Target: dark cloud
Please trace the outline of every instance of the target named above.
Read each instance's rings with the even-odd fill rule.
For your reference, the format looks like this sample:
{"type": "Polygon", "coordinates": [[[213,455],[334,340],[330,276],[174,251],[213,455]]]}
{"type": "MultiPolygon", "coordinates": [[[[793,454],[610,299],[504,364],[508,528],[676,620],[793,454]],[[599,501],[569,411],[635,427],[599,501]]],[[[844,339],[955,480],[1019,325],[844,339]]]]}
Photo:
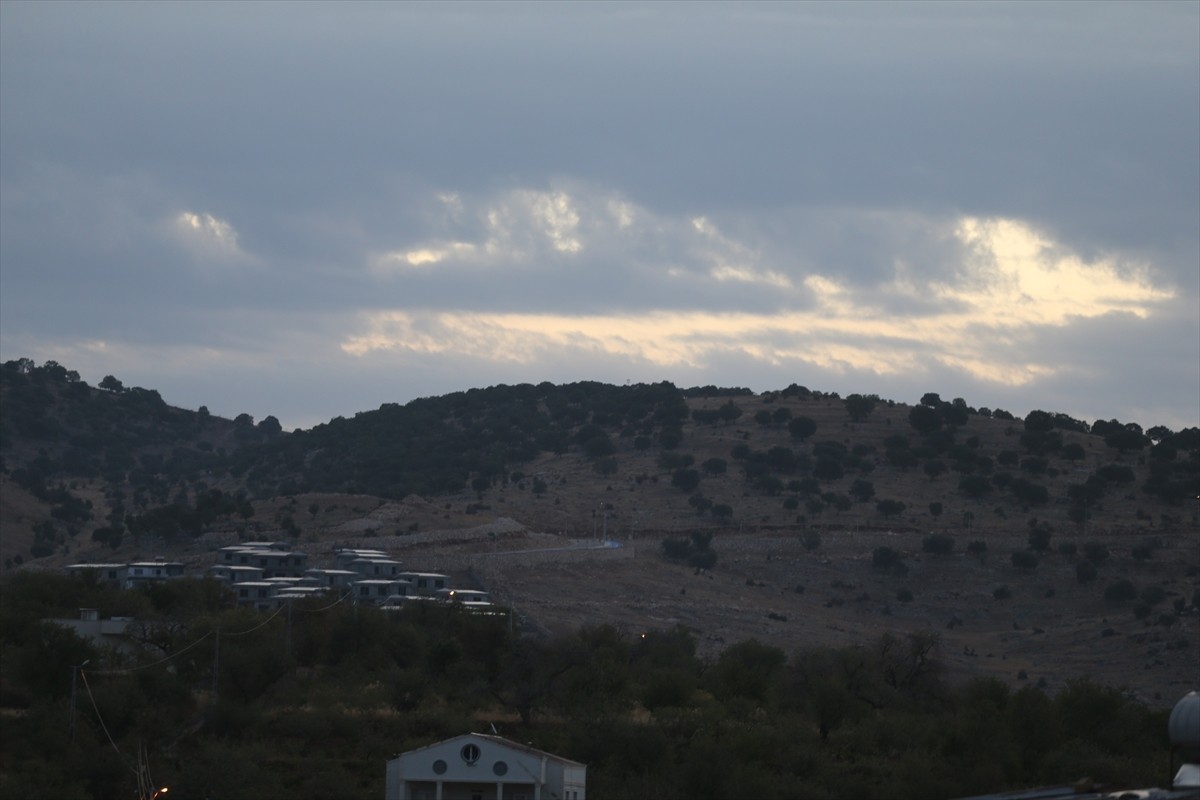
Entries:
{"type": "MultiPolygon", "coordinates": [[[[487,383],[594,378],[784,386],[788,383],[919,397],[924,380],[981,404],[1082,409],[1108,402],[1112,416],[1147,414],[1194,421],[1200,392],[1196,219],[1200,218],[1200,8],[1182,3],[894,4],[342,4],[6,3],[0,5],[0,279],[0,328],[4,357],[70,353],[102,372],[178,360],[177,403],[208,386],[211,401],[310,422],[365,405],[487,383]],[[898,320],[921,326],[972,306],[954,293],[981,279],[953,231],[964,217],[1017,219],[1084,263],[1148,275],[1124,284],[1174,294],[1139,318],[1101,315],[1025,331],[1016,351],[979,349],[1005,369],[1025,359],[1080,367],[1015,385],[942,365],[912,337],[913,375],[831,364],[774,361],[714,345],[703,360],[667,366],[635,356],[543,349],[538,361],[495,363],[450,349],[433,358],[395,349],[351,357],[341,346],[370,328],[374,312],[635,316],[664,311],[778,316],[824,308],[810,278],[836,283],[864,326],[823,335],[824,346],[892,347],[897,339],[873,329],[898,320]],[[380,360],[408,371],[400,384],[363,365],[380,360]],[[301,390],[314,369],[345,388],[301,390]],[[412,265],[405,254],[445,250],[438,260],[412,265]]],[[[786,326],[754,340],[785,351],[794,331],[786,326]]]]}

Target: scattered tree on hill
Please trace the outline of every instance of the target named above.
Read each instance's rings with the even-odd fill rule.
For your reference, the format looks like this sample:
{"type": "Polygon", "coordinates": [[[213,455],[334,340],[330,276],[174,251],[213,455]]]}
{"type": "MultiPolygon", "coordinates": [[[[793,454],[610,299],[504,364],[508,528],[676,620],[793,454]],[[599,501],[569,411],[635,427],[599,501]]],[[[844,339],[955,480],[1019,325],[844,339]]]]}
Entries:
{"type": "Polygon", "coordinates": [[[1098,422],[1093,427],[1093,432],[1102,433],[1106,445],[1116,449],[1122,454],[1143,449],[1147,443],[1147,439],[1140,426],[1135,423],[1120,424],[1115,419],[1106,424],[1098,422]]]}
{"type": "Polygon", "coordinates": [[[1038,559],[1034,554],[1028,551],[1016,551],[1011,554],[1011,561],[1013,566],[1019,569],[1028,570],[1034,570],[1038,565],[1038,559]]]}
{"type": "Polygon", "coordinates": [[[883,571],[888,571],[893,569],[902,563],[901,554],[892,548],[886,546],[882,546],[874,549],[872,556],[872,564],[875,569],[883,571]]]}
{"type": "Polygon", "coordinates": [[[875,495],[875,491],[873,483],[862,479],[856,479],[849,489],[849,493],[857,502],[864,503],[870,500],[875,495]]]}
{"type": "Polygon", "coordinates": [[[1106,587],[1104,593],[1104,599],[1109,602],[1117,604],[1123,604],[1131,601],[1137,598],[1138,592],[1132,582],[1126,579],[1122,579],[1106,587]]]}
{"type": "Polygon", "coordinates": [[[931,534],[923,538],[922,547],[923,551],[929,553],[947,555],[953,553],[955,541],[952,536],[945,534],[931,534]]]}
{"type": "Polygon", "coordinates": [[[851,419],[856,422],[860,422],[869,416],[874,409],[879,399],[877,395],[871,395],[851,394],[843,399],[843,403],[846,410],[851,419]]]}
{"type": "Polygon", "coordinates": [[[791,419],[788,425],[788,431],[792,438],[803,441],[815,434],[817,427],[815,421],[806,416],[799,416],[791,419]]]}
{"type": "Polygon", "coordinates": [[[690,566],[700,569],[711,569],[717,562],[717,554],[711,547],[712,532],[695,531],[688,537],[667,537],[662,542],[663,554],[668,560],[685,563],[690,566]]]}
{"type": "Polygon", "coordinates": [[[1059,453],[1062,458],[1073,462],[1082,460],[1086,457],[1086,453],[1082,445],[1077,442],[1070,442],[1063,445],[1059,453]]]}
{"type": "Polygon", "coordinates": [[[1138,562],[1144,562],[1152,558],[1155,547],[1154,541],[1146,541],[1135,545],[1131,549],[1131,556],[1138,562]]]}
{"type": "Polygon", "coordinates": [[[960,481],[958,488],[969,497],[974,498],[978,498],[990,492],[992,488],[992,484],[984,475],[965,475],[960,481]]]}
{"type": "Polygon", "coordinates": [[[923,468],[924,473],[929,477],[931,481],[935,480],[947,471],[947,467],[943,461],[936,459],[932,459],[925,462],[923,468]]]}
{"type": "Polygon", "coordinates": [[[927,434],[941,429],[943,423],[942,417],[935,409],[925,405],[920,405],[912,408],[909,414],[909,421],[912,427],[920,433],[927,434]]]}
{"type": "Polygon", "coordinates": [[[1110,554],[1108,548],[1099,542],[1091,541],[1084,544],[1084,555],[1090,562],[1098,566],[1106,560],[1110,554]]]}
{"type": "Polygon", "coordinates": [[[1037,552],[1045,552],[1049,550],[1049,546],[1052,534],[1052,528],[1047,524],[1043,522],[1039,523],[1038,519],[1030,519],[1029,524],[1028,544],[1031,550],[1037,552]]]}
{"type": "Polygon", "coordinates": [[[693,492],[700,483],[700,473],[694,469],[677,469],[672,476],[672,485],[684,492],[693,492]]]}
{"type": "Polygon", "coordinates": [[[832,481],[840,479],[844,476],[844,466],[838,461],[830,458],[823,457],[818,458],[813,468],[813,476],[824,481],[832,481]]]}

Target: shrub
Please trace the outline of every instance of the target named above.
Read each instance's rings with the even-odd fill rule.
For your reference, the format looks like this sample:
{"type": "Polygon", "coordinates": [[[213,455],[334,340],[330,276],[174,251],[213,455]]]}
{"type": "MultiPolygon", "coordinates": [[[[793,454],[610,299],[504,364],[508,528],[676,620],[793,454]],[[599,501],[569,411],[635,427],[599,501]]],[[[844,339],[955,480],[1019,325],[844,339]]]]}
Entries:
{"type": "Polygon", "coordinates": [[[936,554],[949,554],[953,552],[955,541],[953,537],[946,534],[932,534],[923,538],[922,548],[924,552],[936,554]]]}
{"type": "Polygon", "coordinates": [[[993,598],[998,601],[1009,599],[1013,596],[1011,590],[1007,585],[1002,585],[993,590],[993,598]]]}
{"type": "Polygon", "coordinates": [[[1026,570],[1034,570],[1038,565],[1038,559],[1033,553],[1026,551],[1018,551],[1011,554],[1011,561],[1014,567],[1026,570]]]}
{"type": "Polygon", "coordinates": [[[1098,565],[1104,561],[1109,557],[1109,551],[1105,546],[1097,542],[1089,542],[1084,545],[1084,554],[1089,561],[1096,565],[1098,565]]]}
{"type": "Polygon", "coordinates": [[[1086,584],[1096,579],[1097,575],[1097,570],[1095,565],[1090,561],[1077,561],[1075,569],[1077,581],[1081,584],[1086,584]]]}
{"type": "Polygon", "coordinates": [[[890,547],[884,546],[874,549],[872,562],[875,569],[884,570],[889,570],[902,563],[902,559],[899,553],[890,547]]]}
{"type": "Polygon", "coordinates": [[[677,561],[685,559],[691,550],[690,540],[682,538],[669,537],[662,540],[661,545],[664,555],[670,560],[677,561]]]}
{"type": "Polygon", "coordinates": [[[965,494],[974,498],[980,497],[990,491],[992,487],[991,482],[985,477],[981,475],[968,475],[960,480],[958,488],[965,494]]]}
{"type": "Polygon", "coordinates": [[[1164,600],[1168,594],[1161,586],[1153,585],[1143,589],[1140,596],[1142,600],[1151,606],[1156,605],[1164,600]]]}
{"type": "Polygon", "coordinates": [[[1116,603],[1126,603],[1136,598],[1138,593],[1135,586],[1128,580],[1123,579],[1106,587],[1104,594],[1104,599],[1109,602],[1116,603]]]}
{"type": "Polygon", "coordinates": [[[661,544],[664,557],[671,561],[683,562],[690,566],[700,569],[711,569],[717,562],[717,553],[710,548],[712,533],[696,531],[689,538],[677,537],[668,537],[662,540],[661,544]]]}
{"type": "Polygon", "coordinates": [[[1148,542],[1136,545],[1131,549],[1131,554],[1134,559],[1140,562],[1145,561],[1151,558],[1153,553],[1154,548],[1153,544],[1148,542]]]}
{"type": "Polygon", "coordinates": [[[1051,531],[1045,526],[1033,525],[1028,535],[1028,542],[1031,550],[1039,552],[1045,552],[1049,550],[1049,545],[1051,538],[1051,531]]]}
{"type": "Polygon", "coordinates": [[[699,484],[700,480],[700,475],[697,470],[688,468],[681,468],[674,472],[671,481],[672,485],[685,492],[693,492],[699,484]]]}

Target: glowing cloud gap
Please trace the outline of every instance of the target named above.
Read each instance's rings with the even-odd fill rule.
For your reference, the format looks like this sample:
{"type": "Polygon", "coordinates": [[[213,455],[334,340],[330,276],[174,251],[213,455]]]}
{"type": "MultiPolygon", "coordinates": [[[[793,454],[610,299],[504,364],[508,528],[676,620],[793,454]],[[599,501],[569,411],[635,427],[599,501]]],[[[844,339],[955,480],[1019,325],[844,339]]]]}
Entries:
{"type": "MultiPolygon", "coordinates": [[[[1148,268],[1107,258],[1090,263],[1061,248],[1028,225],[1017,220],[962,218],[953,226],[953,237],[961,246],[961,262],[953,280],[923,281],[904,259],[897,256],[893,281],[859,289],[818,273],[805,276],[800,283],[813,302],[805,311],[765,313],[660,310],[645,314],[575,316],[556,314],[385,311],[366,314],[361,332],[342,341],[342,351],[358,357],[378,350],[460,356],[527,365],[548,357],[609,355],[666,367],[704,367],[709,359],[737,352],[749,360],[775,365],[806,364],[837,372],[866,371],[882,375],[918,372],[940,365],[993,383],[1017,386],[1070,369],[1068,365],[1042,363],[1037,345],[1037,330],[1115,313],[1147,318],[1157,303],[1173,298],[1174,292],[1152,286],[1148,268]],[[894,286],[903,287],[903,295],[933,300],[926,311],[899,317],[869,300],[882,288],[891,293],[894,286]]],[[[708,220],[695,217],[688,226],[708,244],[749,264],[744,267],[718,263],[710,272],[710,277],[787,287],[791,281],[762,265],[754,249],[722,237],[708,220]]],[[[530,194],[526,205],[563,237],[579,223],[566,195],[530,194]]],[[[683,278],[687,271],[665,266],[663,271],[683,278]]],[[[710,250],[699,257],[717,259],[710,250]]]]}
{"type": "Polygon", "coordinates": [[[184,211],[173,218],[170,226],[174,233],[174,238],[180,240],[198,256],[207,261],[250,263],[253,259],[240,249],[238,238],[238,233],[231,224],[208,213],[199,213],[184,211]]]}

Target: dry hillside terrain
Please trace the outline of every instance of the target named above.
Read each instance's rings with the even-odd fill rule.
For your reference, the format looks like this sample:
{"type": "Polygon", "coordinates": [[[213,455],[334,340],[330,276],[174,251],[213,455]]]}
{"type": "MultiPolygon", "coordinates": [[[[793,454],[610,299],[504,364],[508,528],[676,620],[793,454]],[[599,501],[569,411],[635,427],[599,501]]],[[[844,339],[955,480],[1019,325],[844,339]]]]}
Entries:
{"type": "MultiPolygon", "coordinates": [[[[1014,684],[1042,682],[1052,689],[1079,676],[1127,687],[1146,703],[1165,706],[1200,682],[1200,616],[1194,604],[1200,581],[1200,546],[1196,501],[1168,504],[1140,489],[1147,454],[1119,452],[1094,433],[1062,430],[1064,443],[1079,442],[1085,457],[1009,468],[1048,488],[1048,501],[1030,506],[998,488],[974,499],[958,488],[963,475],[954,469],[931,476],[920,465],[894,466],[884,456],[884,441],[897,435],[919,441],[909,421],[911,406],[881,402],[861,421],[850,420],[842,399],[741,395],[731,399],[742,412],[738,419],[684,423],[682,441],[675,449],[639,448],[622,435],[607,467],[577,452],[545,453],[485,486],[437,497],[389,499],[361,495],[301,493],[255,500],[248,538],[294,537],[316,566],[330,559],[334,546],[381,547],[411,568],[450,572],[458,583],[485,587],[530,633],[559,631],[585,624],[611,623],[628,632],[684,625],[694,632],[705,655],[750,636],[785,649],[869,643],[886,631],[931,630],[940,636],[942,656],[952,676],[992,675],[1014,684]],[[821,482],[818,506],[786,471],[773,489],[747,481],[735,447],[761,453],[777,447],[811,454],[822,441],[838,443],[866,464],[821,482]],[[1069,487],[1109,464],[1128,465],[1140,480],[1108,489],[1080,521],[1070,519],[1069,487]],[[716,564],[703,570],[664,559],[663,539],[709,533],[716,564]],[[818,431],[804,442],[790,436],[786,424],[754,422],[755,411],[781,409],[814,420],[818,431]],[[1089,543],[1108,550],[1092,581],[1082,583],[1076,573],[1089,543]],[[1032,520],[1049,534],[1033,565],[1015,566],[1013,553],[1029,553],[1032,520]],[[829,495],[848,495],[855,481],[870,481],[874,495],[839,508],[829,495]],[[682,456],[700,473],[698,486],[682,489],[672,483],[682,456]],[[875,562],[876,550],[893,549],[904,566],[882,569],[875,562]],[[1136,597],[1105,600],[1106,590],[1124,580],[1132,584],[1136,597]],[[931,533],[952,537],[950,553],[926,552],[931,533]],[[877,502],[890,499],[904,503],[903,510],[885,517],[877,502]],[[713,458],[726,461],[724,474],[699,469],[713,458]],[[721,504],[731,509],[723,518],[711,511],[721,504]],[[711,504],[698,511],[696,496],[711,504]]],[[[69,562],[163,556],[182,559],[198,570],[213,562],[215,548],[239,540],[232,523],[185,542],[144,535],[110,551],[77,536],[64,551],[35,562],[35,568],[57,568],[69,562]]],[[[955,438],[994,458],[1003,451],[1021,451],[1022,421],[971,414],[955,438]]],[[[29,510],[20,493],[5,491],[5,539],[29,510]]],[[[689,410],[719,410],[730,397],[692,397],[689,410]]]]}

